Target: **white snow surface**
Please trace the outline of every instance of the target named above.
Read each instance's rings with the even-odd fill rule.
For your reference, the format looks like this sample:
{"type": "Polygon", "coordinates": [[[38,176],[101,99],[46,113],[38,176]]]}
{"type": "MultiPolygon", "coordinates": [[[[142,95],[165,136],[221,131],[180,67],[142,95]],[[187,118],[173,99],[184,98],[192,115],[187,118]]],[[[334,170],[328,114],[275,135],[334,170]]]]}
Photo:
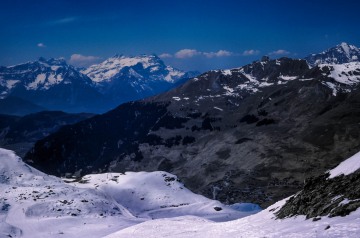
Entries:
{"type": "Polygon", "coordinates": [[[330,74],[329,76],[333,78],[338,82],[342,84],[349,85],[354,85],[359,83],[360,81],[360,62],[349,62],[351,63],[337,64],[325,64],[319,65],[320,68],[329,67],[330,67],[330,74]],[[358,72],[355,75],[354,72],[358,72]]]}
{"type": "MultiPolygon", "coordinates": [[[[0,237],[72,237],[106,237],[111,238],[134,237],[139,238],[172,237],[177,238],[184,237],[199,238],[205,237],[230,238],[267,237],[271,238],[284,237],[346,237],[360,237],[360,208],[344,217],[322,217],[317,221],[300,216],[283,219],[276,219],[274,214],[283,206],[288,198],[280,201],[260,212],[258,206],[251,204],[235,204],[231,206],[226,206],[217,201],[211,200],[199,195],[194,194],[177,181],[176,176],[165,172],[141,172],[111,173],[87,175],[76,181],[72,179],[62,179],[47,175],[25,164],[11,151],[0,148],[0,237]],[[215,211],[216,206],[223,209],[219,211],[215,211]]],[[[342,163],[330,172],[333,177],[343,174],[350,174],[360,167],[360,152],[342,163]]]]}
{"type": "MultiPolygon", "coordinates": [[[[259,238],[263,237],[272,238],[284,237],[293,238],[316,238],[320,237],[327,238],[340,238],[344,237],[351,238],[356,238],[360,237],[360,208],[344,217],[331,217],[323,216],[320,220],[314,221],[302,215],[283,219],[277,219],[275,215],[289,198],[286,198],[276,203],[264,210],[256,214],[236,220],[220,223],[213,222],[199,217],[187,216],[149,221],[123,229],[107,236],[107,238],[123,238],[127,237],[148,238],[166,237],[179,238],[201,238],[205,237],[210,238],[259,238]]],[[[341,174],[348,175],[360,168],[360,152],[359,152],[342,163],[334,169],[330,171],[332,178],[341,174]]],[[[346,199],[341,203],[345,204],[350,201],[346,199]]]]}
{"type": "Polygon", "coordinates": [[[333,169],[329,171],[330,175],[329,178],[333,178],[340,175],[348,175],[354,172],[359,169],[360,169],[360,152],[359,152],[348,159],[339,164],[338,166],[333,169]]]}
{"type": "Polygon", "coordinates": [[[220,223],[213,222],[199,217],[187,216],[149,221],[133,226],[127,228],[107,236],[107,238],[123,238],[127,237],[146,238],[171,237],[174,238],[204,238],[260,238],[264,237],[269,238],[275,238],[284,237],[293,238],[338,237],[356,238],[360,236],[360,209],[345,217],[333,217],[335,218],[322,217],[321,220],[315,222],[310,219],[306,220],[304,216],[300,216],[288,218],[282,220],[276,219],[274,213],[284,204],[287,199],[285,199],[276,203],[265,210],[254,215],[232,221],[220,223]]]}
{"type": "Polygon", "coordinates": [[[27,88],[30,89],[37,89],[39,85],[41,85],[45,83],[46,75],[45,73],[40,73],[42,74],[37,75],[36,79],[32,82],[27,85],[27,88]]]}
{"type": "Polygon", "coordinates": [[[164,172],[142,172],[110,173],[84,176],[79,182],[47,175],[25,164],[11,151],[0,148],[0,237],[102,237],[130,226],[154,219],[187,216],[194,216],[213,221],[227,221],[236,219],[256,213],[257,209],[239,210],[193,193],[183,186],[174,175],[164,172]],[[223,208],[216,212],[215,207],[223,208]]]}

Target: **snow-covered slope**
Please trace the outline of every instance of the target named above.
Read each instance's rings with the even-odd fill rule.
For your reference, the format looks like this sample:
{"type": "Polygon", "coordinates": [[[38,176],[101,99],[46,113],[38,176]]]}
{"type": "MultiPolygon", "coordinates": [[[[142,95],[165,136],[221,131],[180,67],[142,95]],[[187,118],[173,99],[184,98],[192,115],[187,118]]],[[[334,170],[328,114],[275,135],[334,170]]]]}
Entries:
{"type": "Polygon", "coordinates": [[[360,60],[360,49],[353,45],[349,45],[348,43],[342,42],[342,43],[336,46],[317,54],[312,54],[308,56],[305,58],[309,64],[309,65],[313,66],[321,64],[340,64],[352,62],[359,62],[360,60]]]}
{"type": "Polygon", "coordinates": [[[201,218],[188,216],[150,221],[124,229],[120,231],[107,236],[108,238],[135,237],[139,238],[144,237],[148,238],[155,237],[222,237],[226,238],[251,237],[307,237],[360,237],[360,202],[359,183],[360,185],[360,173],[356,172],[360,168],[359,157],[359,153],[342,163],[334,169],[330,171],[331,175],[329,179],[328,189],[320,189],[315,187],[324,185],[323,181],[314,179],[306,183],[303,190],[291,197],[278,202],[259,213],[238,220],[221,223],[214,223],[201,218]],[[322,209],[321,211],[323,215],[313,216],[311,214],[301,214],[305,207],[311,212],[322,209]],[[354,188],[343,184],[348,178],[358,191],[354,192],[354,188]],[[330,212],[337,209],[338,213],[328,215],[325,211],[330,212]],[[313,204],[311,203],[319,199],[324,204],[313,204]],[[340,174],[346,174],[340,179],[333,178],[340,174]],[[284,218],[284,212],[292,211],[296,213],[288,213],[284,218]],[[353,197],[346,197],[350,193],[353,197]],[[334,196],[330,201],[327,198],[334,196]],[[332,205],[338,200],[336,206],[332,205]],[[296,208],[292,210],[288,208],[296,208]],[[326,209],[330,207],[332,210],[326,209]],[[338,209],[342,209],[341,213],[338,209]],[[339,204],[339,199],[342,200],[339,204]]]}
{"type": "Polygon", "coordinates": [[[257,212],[256,206],[250,211],[238,211],[222,204],[199,195],[195,195],[178,182],[176,177],[168,173],[163,172],[141,173],[111,173],[85,176],[81,180],[75,181],[69,179],[63,180],[43,173],[26,165],[11,151],[0,149],[0,237],[101,237],[129,226],[153,219],[183,215],[193,215],[216,221],[224,221],[231,220],[257,212]]]}
{"type": "Polygon", "coordinates": [[[333,178],[337,176],[344,175],[348,175],[360,169],[360,152],[339,164],[337,167],[329,171],[330,175],[329,178],[333,178]]]}
{"type": "Polygon", "coordinates": [[[318,221],[306,220],[304,215],[280,220],[273,214],[284,204],[285,200],[282,200],[263,211],[254,215],[233,221],[221,223],[212,222],[198,217],[187,216],[149,221],[136,225],[127,228],[107,236],[107,238],[126,238],[130,237],[143,238],[156,238],[161,237],[184,238],[205,238],[264,238],[286,238],[302,238],[319,237],[356,238],[360,236],[360,228],[359,224],[360,216],[360,210],[356,211],[345,217],[341,217],[331,218],[325,217],[318,221]]]}

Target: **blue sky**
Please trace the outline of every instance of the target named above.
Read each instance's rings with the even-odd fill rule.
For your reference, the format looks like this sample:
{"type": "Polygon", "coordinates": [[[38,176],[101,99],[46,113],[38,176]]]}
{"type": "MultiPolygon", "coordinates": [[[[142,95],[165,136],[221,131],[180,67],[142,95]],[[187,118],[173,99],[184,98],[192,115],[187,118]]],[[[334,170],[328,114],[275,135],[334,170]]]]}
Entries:
{"type": "Polygon", "coordinates": [[[307,1],[263,0],[220,0],[216,1],[208,0],[165,0],[100,1],[62,0],[51,1],[39,0],[2,0],[0,10],[0,65],[11,65],[33,60],[39,57],[63,57],[76,66],[84,66],[101,61],[118,53],[127,55],[148,54],[154,53],[162,57],[165,62],[181,69],[205,71],[211,69],[237,67],[251,62],[266,54],[274,58],[284,56],[300,58],[312,53],[320,52],[343,41],[360,46],[359,15],[360,1],[354,0],[350,1],[318,0],[307,1]]]}

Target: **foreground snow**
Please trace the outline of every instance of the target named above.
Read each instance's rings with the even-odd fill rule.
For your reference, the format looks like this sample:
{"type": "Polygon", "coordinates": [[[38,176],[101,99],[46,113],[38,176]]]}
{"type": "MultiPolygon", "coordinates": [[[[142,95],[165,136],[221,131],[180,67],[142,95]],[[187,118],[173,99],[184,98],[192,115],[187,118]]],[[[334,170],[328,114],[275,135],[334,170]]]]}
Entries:
{"type": "Polygon", "coordinates": [[[106,237],[109,238],[123,238],[127,237],[146,238],[164,237],[181,238],[189,237],[194,238],[210,238],[214,237],[219,238],[238,238],[265,237],[270,238],[287,237],[291,238],[302,237],[306,238],[313,237],[360,237],[360,211],[358,210],[345,217],[340,217],[330,218],[324,217],[320,220],[315,222],[311,220],[305,220],[305,216],[300,216],[293,218],[288,218],[283,220],[275,219],[274,212],[285,203],[284,199],[265,210],[257,214],[233,221],[221,223],[212,222],[198,217],[187,216],[174,218],[149,221],[127,228],[106,237]]]}
{"type": "Polygon", "coordinates": [[[47,175],[28,166],[11,151],[0,149],[0,237],[102,237],[130,226],[154,219],[163,218],[168,218],[186,215],[196,216],[215,221],[227,221],[237,219],[257,212],[256,208],[248,211],[249,205],[242,207],[243,212],[231,208],[220,203],[192,193],[181,184],[174,175],[163,172],[145,173],[147,172],[133,173],[129,172],[125,174],[115,173],[92,175],[85,176],[79,181],[64,181],[56,177],[47,175]]]}
{"type": "MultiPolygon", "coordinates": [[[[81,180],[73,181],[68,179],[64,180],[44,174],[26,165],[11,151],[0,149],[0,237],[106,237],[110,238],[133,237],[141,238],[162,237],[222,237],[226,238],[241,237],[360,237],[360,208],[344,217],[323,217],[316,221],[300,216],[283,219],[276,219],[274,214],[285,204],[285,199],[256,214],[258,207],[253,204],[240,204],[230,207],[191,192],[178,182],[176,176],[163,172],[156,172],[148,173],[144,172],[111,173],[84,176],[81,180]]],[[[333,175],[350,174],[360,167],[358,153],[329,172],[333,175]]]]}
{"type": "MultiPolygon", "coordinates": [[[[331,218],[327,216],[319,217],[315,219],[306,219],[306,216],[300,215],[283,219],[277,219],[275,215],[286,202],[287,198],[254,215],[232,221],[221,223],[214,222],[198,217],[186,216],[174,218],[149,221],[133,226],[127,228],[107,236],[109,238],[135,237],[139,238],[144,237],[148,238],[157,237],[172,237],[179,238],[184,237],[200,238],[205,237],[209,238],[214,237],[218,238],[261,237],[273,238],[282,237],[302,237],[306,238],[311,237],[360,237],[360,208],[343,217],[337,216],[331,218]]],[[[329,171],[330,174],[329,179],[333,178],[340,175],[350,175],[360,169],[360,152],[341,163],[335,168],[329,171]]],[[[300,196],[299,193],[293,196],[300,196]]],[[[306,204],[301,205],[306,206],[306,204]]]]}

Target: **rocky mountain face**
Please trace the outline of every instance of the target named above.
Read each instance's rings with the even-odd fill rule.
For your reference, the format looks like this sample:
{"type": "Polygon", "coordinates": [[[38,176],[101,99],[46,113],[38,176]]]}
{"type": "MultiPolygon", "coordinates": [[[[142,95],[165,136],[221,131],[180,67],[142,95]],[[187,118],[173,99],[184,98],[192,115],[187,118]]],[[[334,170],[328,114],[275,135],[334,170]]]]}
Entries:
{"type": "Polygon", "coordinates": [[[188,81],[176,89],[145,100],[124,104],[109,112],[61,129],[57,132],[37,142],[33,149],[26,155],[25,160],[34,166],[50,174],[61,175],[68,173],[78,174],[108,171],[150,171],[163,170],[175,174],[192,190],[208,197],[218,199],[225,203],[248,202],[258,203],[265,207],[298,191],[302,186],[304,179],[314,175],[318,175],[360,150],[358,117],[360,116],[359,63],[353,62],[337,66],[331,65],[321,65],[310,68],[305,60],[295,60],[287,58],[272,60],[266,58],[240,68],[225,70],[210,71],[188,81]]]}
{"type": "Polygon", "coordinates": [[[1,98],[16,97],[25,100],[42,107],[52,110],[60,110],[68,112],[97,112],[103,109],[105,102],[104,97],[94,89],[93,83],[91,79],[77,71],[74,67],[69,65],[62,59],[48,59],[40,58],[38,61],[26,63],[14,66],[0,68],[0,72],[1,98]]]}
{"type": "Polygon", "coordinates": [[[344,42],[343,43],[324,51],[324,52],[316,54],[312,54],[308,56],[305,58],[309,65],[313,66],[321,64],[340,64],[354,62],[358,62],[360,59],[360,49],[353,45],[350,45],[344,42]]]}
{"type": "Polygon", "coordinates": [[[70,114],[58,111],[44,111],[38,113],[30,114],[22,117],[6,115],[0,115],[0,147],[14,150],[20,156],[24,156],[27,151],[35,144],[35,142],[55,132],[61,127],[66,125],[73,124],[85,119],[89,118],[94,115],[85,113],[77,114],[70,114]]]}
{"type": "Polygon", "coordinates": [[[142,55],[133,57],[129,57],[122,55],[116,55],[99,64],[90,66],[90,67],[81,71],[84,74],[90,77],[95,83],[100,92],[113,100],[114,106],[126,102],[144,98],[163,92],[172,88],[180,81],[184,79],[188,79],[199,74],[196,72],[187,72],[181,71],[170,66],[165,65],[161,59],[155,55],[142,55]]]}
{"type": "Polygon", "coordinates": [[[302,190],[297,193],[293,196],[289,198],[286,202],[276,214],[277,218],[283,219],[283,218],[301,215],[305,215],[307,219],[313,218],[313,221],[317,221],[326,216],[332,217],[341,216],[343,217],[358,209],[360,206],[360,154],[358,153],[342,163],[334,169],[320,176],[309,178],[306,182],[302,190]]]}

